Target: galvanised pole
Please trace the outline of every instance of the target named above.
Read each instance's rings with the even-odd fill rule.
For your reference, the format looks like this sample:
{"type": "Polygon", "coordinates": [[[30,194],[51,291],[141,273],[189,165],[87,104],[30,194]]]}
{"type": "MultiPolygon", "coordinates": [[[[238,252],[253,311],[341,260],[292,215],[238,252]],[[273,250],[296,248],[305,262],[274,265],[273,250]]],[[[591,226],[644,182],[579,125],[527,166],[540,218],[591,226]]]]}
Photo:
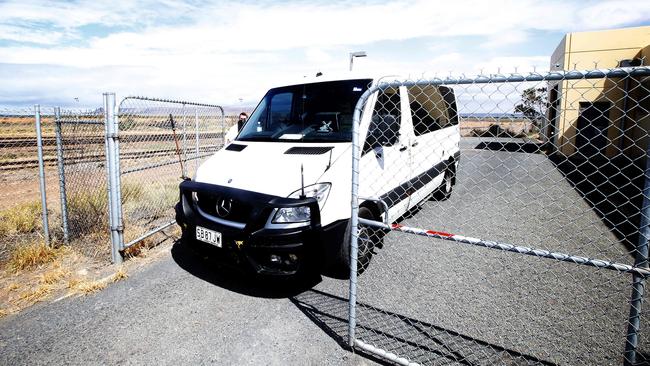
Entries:
{"type": "Polygon", "coordinates": [[[65,244],[69,244],[69,229],[68,222],[67,199],[65,176],[65,172],[61,126],[60,108],[56,107],[54,110],[55,114],[55,129],[56,141],[57,163],[59,178],[60,199],[62,222],[63,240],[65,244]]]}
{"type": "Polygon", "coordinates": [[[199,158],[198,160],[199,152],[199,122],[198,111],[198,107],[195,107],[195,175],[198,170],[199,164],[199,158]]]}
{"type": "Polygon", "coordinates": [[[43,232],[45,241],[47,245],[50,245],[50,236],[48,218],[45,175],[44,167],[43,150],[42,138],[40,105],[34,105],[35,115],[35,125],[37,141],[37,149],[39,172],[39,177],[41,200],[43,232]]]}
{"type": "Polygon", "coordinates": [[[113,129],[115,133],[113,137],[114,143],[114,150],[113,154],[114,156],[115,166],[113,170],[114,178],[116,186],[117,224],[117,232],[118,242],[120,250],[124,250],[124,227],[122,203],[121,184],[121,168],[120,145],[120,141],[119,137],[120,133],[119,120],[119,108],[115,102],[115,96],[113,92],[113,105],[112,109],[113,129]]]}
{"type": "MultiPolygon", "coordinates": [[[[628,321],[628,326],[625,349],[625,365],[636,365],[636,352],[638,345],[638,333],[640,329],[640,324],[641,310],[645,289],[645,277],[637,273],[633,273],[632,278],[632,292],[630,302],[630,311],[628,321]]],[[[648,268],[648,256],[649,252],[648,243],[650,239],[650,144],[647,145],[646,152],[646,157],[645,180],[643,191],[643,201],[640,212],[639,235],[636,248],[635,267],[644,268],[648,268]]]]}
{"type": "Polygon", "coordinates": [[[122,229],[120,225],[118,212],[120,199],[116,177],[120,177],[114,173],[118,167],[116,159],[116,148],[115,144],[118,136],[117,134],[115,120],[115,107],[116,105],[114,93],[103,93],[104,105],[104,111],[107,170],[108,187],[109,225],[111,238],[112,258],[113,263],[120,264],[123,260],[120,251],[121,247],[120,236],[120,232],[122,229]]]}
{"type": "Polygon", "coordinates": [[[355,346],[356,314],[357,269],[358,243],[358,225],[359,195],[358,191],[359,187],[359,164],[360,156],[359,127],[362,113],[368,99],[373,91],[367,90],[360,98],[355,107],[353,114],[352,147],[351,197],[351,213],[350,224],[351,230],[349,262],[350,263],[349,298],[348,338],[348,344],[351,348],[355,346]]]}
{"type": "Polygon", "coordinates": [[[187,125],[186,106],[187,105],[183,104],[182,109],[182,127],[183,131],[182,142],[183,156],[182,175],[183,177],[187,177],[187,169],[186,165],[187,161],[187,125]]]}
{"type": "Polygon", "coordinates": [[[225,125],[225,113],[223,109],[224,108],[218,107],[220,109],[221,115],[221,130],[222,144],[220,145],[224,146],[225,144],[225,136],[226,132],[225,125]]]}

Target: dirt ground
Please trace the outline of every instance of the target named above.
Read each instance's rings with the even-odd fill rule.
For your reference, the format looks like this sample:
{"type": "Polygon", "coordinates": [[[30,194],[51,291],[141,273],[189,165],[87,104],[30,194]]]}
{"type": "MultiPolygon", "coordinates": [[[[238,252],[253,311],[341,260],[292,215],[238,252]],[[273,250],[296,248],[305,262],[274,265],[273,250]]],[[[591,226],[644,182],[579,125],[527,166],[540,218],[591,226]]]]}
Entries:
{"type": "Polygon", "coordinates": [[[106,263],[106,261],[84,255],[73,247],[64,246],[54,251],[53,258],[47,262],[31,268],[17,270],[11,267],[11,263],[7,262],[0,263],[0,318],[10,314],[15,314],[39,302],[56,302],[72,296],[82,296],[100,291],[112,283],[128,278],[130,272],[164,255],[178,236],[174,227],[163,233],[158,234],[127,253],[125,262],[119,265],[106,263]]]}

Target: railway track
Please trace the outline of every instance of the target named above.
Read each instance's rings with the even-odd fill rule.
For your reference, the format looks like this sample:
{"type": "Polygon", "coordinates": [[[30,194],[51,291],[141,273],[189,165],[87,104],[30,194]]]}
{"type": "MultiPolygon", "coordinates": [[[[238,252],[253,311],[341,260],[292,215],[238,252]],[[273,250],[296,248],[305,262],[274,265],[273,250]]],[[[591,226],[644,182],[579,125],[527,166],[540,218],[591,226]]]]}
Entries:
{"type": "MultiPolygon", "coordinates": [[[[105,161],[105,155],[103,151],[89,154],[82,154],[84,148],[79,148],[76,156],[74,151],[67,150],[64,154],[64,162],[66,166],[83,163],[99,163],[105,161]]],[[[125,161],[129,161],[143,159],[149,159],[157,157],[172,156],[176,154],[175,148],[164,149],[137,151],[121,151],[120,156],[120,160],[125,161]]],[[[24,159],[12,161],[8,161],[0,163],[0,172],[11,171],[34,168],[38,168],[38,158],[33,159],[24,159]]],[[[199,154],[213,153],[220,149],[221,145],[215,146],[199,147],[199,154]]],[[[56,166],[57,160],[55,156],[44,156],[44,162],[46,166],[56,166]]],[[[190,158],[194,156],[194,150],[189,148],[188,155],[190,158]]]]}
{"type": "MultiPolygon", "coordinates": [[[[171,133],[147,134],[148,133],[137,134],[123,133],[120,137],[120,142],[124,143],[145,142],[160,142],[173,141],[173,134],[171,133]]],[[[28,148],[37,146],[37,141],[35,137],[0,137],[0,149],[7,148],[28,148]]],[[[64,145],[80,145],[104,143],[105,138],[102,131],[94,136],[87,136],[83,137],[75,136],[63,136],[64,145]]],[[[222,138],[223,133],[199,133],[199,140],[217,138],[222,138]]],[[[53,136],[44,136],[42,139],[43,146],[56,146],[56,138],[53,136]]],[[[192,133],[187,133],[187,139],[194,139],[196,135],[192,133]]]]}

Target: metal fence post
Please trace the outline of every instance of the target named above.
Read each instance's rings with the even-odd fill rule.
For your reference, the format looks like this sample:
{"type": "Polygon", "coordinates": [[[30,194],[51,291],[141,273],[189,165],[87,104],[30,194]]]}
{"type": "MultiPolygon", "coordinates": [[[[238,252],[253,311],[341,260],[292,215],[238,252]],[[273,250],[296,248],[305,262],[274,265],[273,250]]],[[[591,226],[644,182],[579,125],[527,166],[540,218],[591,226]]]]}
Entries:
{"type": "MultiPolygon", "coordinates": [[[[638,345],[638,334],[640,327],[641,310],[645,289],[645,276],[635,273],[632,275],[632,293],[630,301],[630,311],[628,321],[628,326],[625,350],[625,365],[636,365],[636,353],[638,345]]],[[[646,152],[646,158],[645,179],[643,191],[643,201],[640,212],[639,234],[636,248],[635,267],[648,267],[648,257],[649,253],[648,242],[650,239],[650,144],[647,145],[646,152]]]]}
{"type": "Polygon", "coordinates": [[[60,199],[62,223],[63,239],[65,244],[69,244],[68,212],[67,209],[67,198],[65,176],[65,172],[63,150],[63,145],[61,127],[60,107],[56,107],[54,110],[55,116],[55,128],[56,144],[57,162],[59,178],[60,199]]]}
{"type": "Polygon", "coordinates": [[[119,184],[119,164],[118,157],[119,153],[118,136],[118,128],[117,119],[115,115],[116,102],[114,93],[103,93],[104,105],[105,131],[108,188],[109,224],[110,228],[112,251],[112,259],[113,263],[121,263],[123,260],[120,250],[123,248],[122,235],[123,228],[121,222],[121,204],[119,184]]]}
{"type": "Polygon", "coordinates": [[[182,111],[182,126],[183,132],[182,139],[183,161],[182,169],[183,177],[187,177],[187,141],[187,125],[186,106],[187,105],[183,104],[182,111]]]}
{"type": "Polygon", "coordinates": [[[35,113],[35,125],[37,141],[37,149],[39,172],[39,176],[41,200],[43,231],[45,241],[47,245],[50,245],[50,236],[48,218],[45,175],[44,169],[43,148],[42,140],[41,119],[40,105],[34,105],[35,113]]]}
{"type": "Polygon", "coordinates": [[[221,107],[221,130],[222,144],[220,145],[224,146],[225,144],[225,136],[226,132],[225,125],[225,113],[223,109],[221,107]]]}
{"type": "Polygon", "coordinates": [[[195,107],[195,139],[196,137],[195,144],[195,175],[198,170],[199,164],[199,152],[200,148],[199,143],[199,122],[198,111],[198,107],[195,107]]]}

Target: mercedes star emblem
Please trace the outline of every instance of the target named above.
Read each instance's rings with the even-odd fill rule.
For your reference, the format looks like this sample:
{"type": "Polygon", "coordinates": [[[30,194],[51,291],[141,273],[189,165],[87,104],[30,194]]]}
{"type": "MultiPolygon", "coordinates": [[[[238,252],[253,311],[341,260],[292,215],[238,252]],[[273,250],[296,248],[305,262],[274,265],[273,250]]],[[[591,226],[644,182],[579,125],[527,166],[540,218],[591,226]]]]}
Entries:
{"type": "Polygon", "coordinates": [[[231,212],[232,208],[232,200],[223,198],[219,199],[216,205],[216,212],[220,217],[224,217],[228,216],[231,212]]]}

